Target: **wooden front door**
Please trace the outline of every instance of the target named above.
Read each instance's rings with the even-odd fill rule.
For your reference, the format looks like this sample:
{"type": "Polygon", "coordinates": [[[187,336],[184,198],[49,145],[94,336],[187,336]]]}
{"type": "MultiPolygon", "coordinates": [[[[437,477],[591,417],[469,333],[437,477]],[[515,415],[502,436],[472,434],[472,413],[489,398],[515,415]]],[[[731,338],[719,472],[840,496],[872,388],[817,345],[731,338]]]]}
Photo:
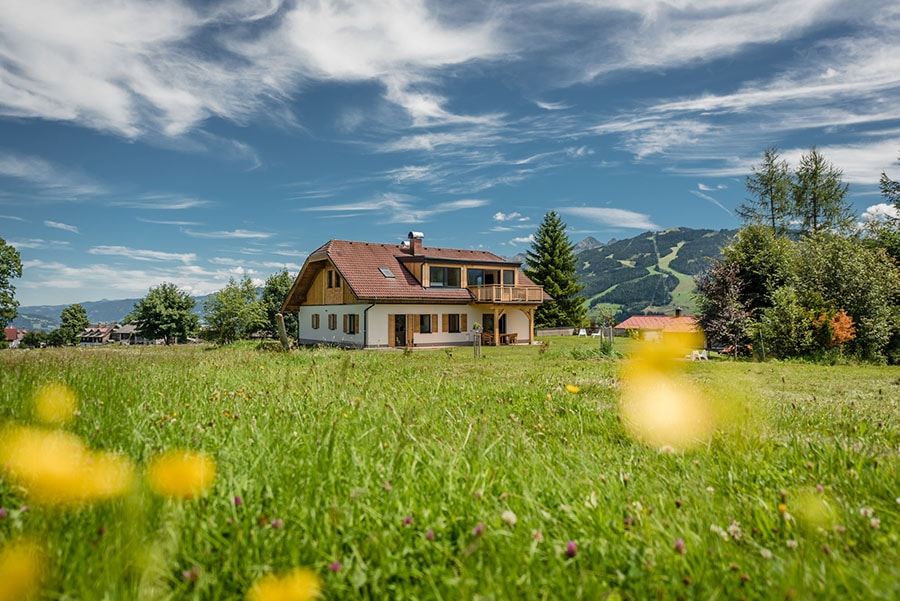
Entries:
{"type": "Polygon", "coordinates": [[[403,347],[407,346],[407,319],[405,314],[393,315],[393,329],[394,333],[393,340],[393,346],[398,347],[403,347]]]}

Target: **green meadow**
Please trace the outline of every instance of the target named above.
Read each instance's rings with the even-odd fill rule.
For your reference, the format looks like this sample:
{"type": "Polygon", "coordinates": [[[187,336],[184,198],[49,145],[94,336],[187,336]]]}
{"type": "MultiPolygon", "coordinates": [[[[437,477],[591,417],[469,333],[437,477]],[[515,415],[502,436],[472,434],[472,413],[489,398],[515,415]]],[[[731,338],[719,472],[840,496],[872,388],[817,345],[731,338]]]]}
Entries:
{"type": "MultiPolygon", "coordinates": [[[[683,450],[646,445],[629,433],[620,413],[622,359],[609,360],[596,351],[596,339],[551,338],[548,345],[484,349],[477,360],[471,348],[400,351],[346,351],[327,347],[276,353],[249,344],[220,348],[194,346],[3,351],[0,355],[0,424],[37,424],[31,401],[44,383],[65,382],[80,400],[75,419],[63,427],[93,449],[119,453],[140,467],[168,448],[206,451],[216,462],[216,482],[202,497],[188,500],[160,499],[141,479],[125,496],[79,507],[48,507],[31,503],[24,489],[0,476],[0,549],[22,539],[36,541],[47,558],[40,599],[241,599],[260,576],[306,566],[320,576],[325,599],[898,599],[900,592],[900,372],[895,367],[683,360],[675,377],[689,385],[717,424],[711,437],[683,450]]],[[[627,356],[631,341],[616,341],[627,356]]]]}

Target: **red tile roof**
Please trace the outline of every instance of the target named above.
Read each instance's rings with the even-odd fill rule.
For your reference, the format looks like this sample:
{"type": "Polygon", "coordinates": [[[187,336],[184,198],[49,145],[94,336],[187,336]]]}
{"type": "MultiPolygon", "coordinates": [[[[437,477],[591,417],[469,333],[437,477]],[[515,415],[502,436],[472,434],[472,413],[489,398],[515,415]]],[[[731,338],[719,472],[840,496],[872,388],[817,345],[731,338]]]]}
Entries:
{"type": "Polygon", "coordinates": [[[614,327],[618,329],[658,330],[669,332],[695,332],[700,330],[696,317],[690,316],[641,315],[636,315],[628,318],[614,327]]]}
{"type": "MultiPolygon", "coordinates": [[[[401,245],[337,240],[331,240],[310,254],[291,290],[282,310],[296,311],[316,276],[328,259],[335,266],[346,284],[360,300],[401,300],[469,303],[473,295],[465,288],[423,287],[404,265],[412,263],[427,261],[433,263],[445,261],[455,263],[467,263],[518,268],[520,264],[508,261],[497,255],[486,251],[424,247],[414,256],[408,248],[401,245]],[[394,278],[386,277],[379,268],[388,268],[394,278]]],[[[535,285],[520,269],[517,278],[518,285],[531,286],[535,285]]]]}

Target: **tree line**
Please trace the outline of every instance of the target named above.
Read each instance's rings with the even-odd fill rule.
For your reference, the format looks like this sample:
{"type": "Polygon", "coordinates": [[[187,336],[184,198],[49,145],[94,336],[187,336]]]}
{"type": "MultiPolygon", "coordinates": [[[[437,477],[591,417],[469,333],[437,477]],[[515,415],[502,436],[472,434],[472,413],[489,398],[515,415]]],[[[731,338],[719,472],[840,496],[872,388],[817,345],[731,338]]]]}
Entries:
{"type": "MultiPolygon", "coordinates": [[[[277,337],[276,316],[294,281],[286,269],[268,276],[260,295],[248,275],[237,281],[232,277],[224,288],[210,295],[203,303],[203,323],[195,312],[196,300],[187,292],[168,282],[150,288],[148,294],[135,304],[132,312],[122,320],[126,324],[135,324],[137,336],[151,340],[162,340],[167,345],[198,338],[221,344],[225,344],[259,334],[269,337],[277,337]]],[[[74,304],[62,310],[60,327],[50,332],[27,332],[21,346],[33,348],[44,346],[70,346],[79,344],[81,335],[91,324],[84,307],[79,304],[74,304]]],[[[284,316],[287,332],[297,331],[297,316],[289,314],[284,316]]]]}
{"type": "Polygon", "coordinates": [[[774,147],[767,149],[746,180],[749,199],[737,210],[744,222],[733,242],[723,248],[723,256],[695,278],[700,323],[713,345],[726,346],[735,353],[752,352],[760,357],[832,359],[843,357],[900,364],[900,185],[882,172],[880,183],[882,198],[895,212],[864,224],[857,223],[847,197],[848,185],[843,182],[842,171],[826,159],[815,147],[803,155],[794,171],[774,147]]]}

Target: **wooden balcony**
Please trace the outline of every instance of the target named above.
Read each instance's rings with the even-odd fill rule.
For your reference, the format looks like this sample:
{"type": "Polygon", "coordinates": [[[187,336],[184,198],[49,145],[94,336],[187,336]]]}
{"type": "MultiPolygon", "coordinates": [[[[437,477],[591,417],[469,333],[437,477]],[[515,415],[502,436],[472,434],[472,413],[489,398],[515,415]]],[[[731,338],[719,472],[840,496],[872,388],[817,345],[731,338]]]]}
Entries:
{"type": "Polygon", "coordinates": [[[483,286],[469,286],[468,288],[475,298],[475,302],[482,303],[507,303],[514,304],[518,303],[533,304],[538,304],[542,302],[543,298],[543,290],[542,286],[524,286],[502,285],[485,285],[483,286]]]}

